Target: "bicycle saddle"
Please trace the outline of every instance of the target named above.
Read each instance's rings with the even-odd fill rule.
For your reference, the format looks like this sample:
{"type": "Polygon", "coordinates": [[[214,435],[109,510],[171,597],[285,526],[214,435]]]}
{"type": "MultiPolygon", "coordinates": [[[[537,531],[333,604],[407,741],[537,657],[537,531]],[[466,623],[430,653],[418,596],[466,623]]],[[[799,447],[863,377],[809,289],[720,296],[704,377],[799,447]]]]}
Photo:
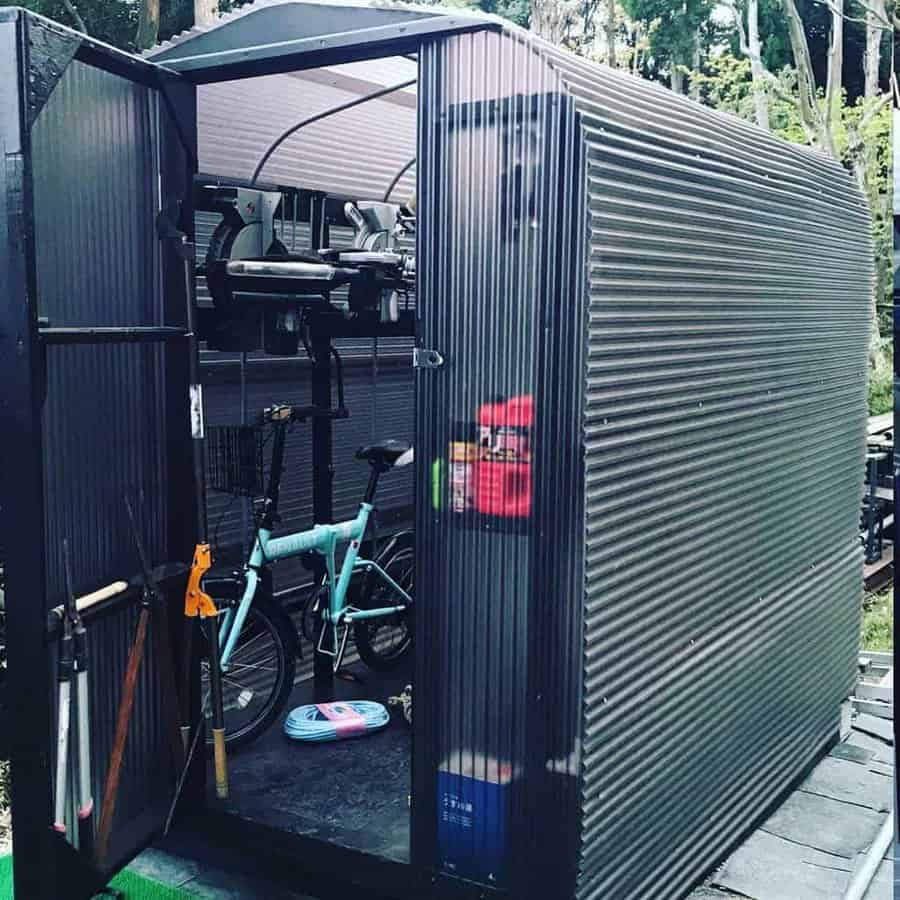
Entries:
{"type": "Polygon", "coordinates": [[[408,442],[390,439],[358,449],[356,455],[358,459],[369,461],[372,465],[385,468],[389,468],[395,465],[405,465],[412,461],[412,447],[408,442]],[[405,460],[401,460],[405,456],[409,457],[405,460]]]}

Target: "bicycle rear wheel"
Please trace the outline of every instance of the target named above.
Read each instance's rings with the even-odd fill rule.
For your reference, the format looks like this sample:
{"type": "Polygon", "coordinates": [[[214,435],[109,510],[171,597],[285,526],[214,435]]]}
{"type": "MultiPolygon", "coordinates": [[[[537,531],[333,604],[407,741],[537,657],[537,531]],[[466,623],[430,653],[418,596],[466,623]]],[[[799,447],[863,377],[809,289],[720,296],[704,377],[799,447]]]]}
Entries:
{"type": "MultiPolygon", "coordinates": [[[[411,650],[413,642],[413,609],[410,605],[405,611],[373,619],[358,620],[354,622],[354,637],[358,654],[365,664],[376,671],[388,671],[399,665],[411,650]]],[[[385,571],[408,595],[413,596],[414,549],[411,544],[404,544],[396,549],[387,560],[379,561],[385,571]]],[[[362,590],[359,605],[361,609],[372,609],[402,604],[405,600],[394,589],[373,573],[367,578],[362,590]]]]}
{"type": "MultiPolygon", "coordinates": [[[[297,638],[295,630],[287,614],[266,595],[259,591],[253,601],[226,670],[222,674],[226,745],[233,748],[245,745],[257,738],[270,726],[286,705],[294,684],[297,638]]],[[[202,665],[201,697],[207,717],[207,748],[212,749],[209,695],[208,662],[204,659],[202,665]]]]}

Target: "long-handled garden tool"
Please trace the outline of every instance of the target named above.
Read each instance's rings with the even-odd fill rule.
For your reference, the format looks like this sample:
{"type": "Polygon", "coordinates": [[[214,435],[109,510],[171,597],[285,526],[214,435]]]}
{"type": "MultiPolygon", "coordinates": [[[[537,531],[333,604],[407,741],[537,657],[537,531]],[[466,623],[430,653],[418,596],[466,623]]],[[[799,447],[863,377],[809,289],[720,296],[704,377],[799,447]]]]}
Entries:
{"type": "Polygon", "coordinates": [[[66,833],[66,821],[68,759],[71,725],[71,684],[74,672],[76,694],[77,726],[76,730],[77,750],[76,772],[77,776],[77,794],[76,813],[78,821],[78,845],[81,852],[91,855],[93,850],[93,802],[91,778],[91,746],[89,696],[87,634],[74,593],[68,540],[64,539],[62,544],[66,591],[62,615],[62,635],[60,645],[58,673],[59,689],[56,791],[54,807],[54,828],[61,833],[66,833]]]}
{"type": "Polygon", "coordinates": [[[63,546],[66,586],[66,616],[71,622],[74,647],[76,691],[78,763],[78,788],[77,809],[79,849],[85,854],[92,855],[94,834],[93,829],[93,812],[94,804],[92,790],[90,715],[87,632],[79,611],[73,588],[68,542],[64,541],[63,546]]]}
{"type": "Polygon", "coordinates": [[[99,868],[105,863],[114,816],[125,751],[137,686],[138,677],[146,646],[151,614],[155,611],[157,628],[156,641],[165,729],[169,737],[175,770],[179,772],[182,762],[183,750],[178,732],[177,713],[173,705],[176,701],[174,667],[171,653],[169,628],[164,598],[160,597],[130,502],[126,496],[125,503],[143,574],[141,609],[133,643],[129,653],[121,698],[118,710],[115,734],[104,787],[95,853],[95,861],[99,868]]]}
{"type": "MultiPolygon", "coordinates": [[[[191,718],[193,640],[198,624],[206,624],[208,631],[210,697],[216,790],[218,798],[225,799],[228,795],[228,784],[218,620],[219,611],[211,597],[202,588],[202,578],[211,566],[211,550],[208,538],[208,524],[206,510],[206,479],[205,436],[202,391],[199,366],[199,343],[197,339],[192,285],[195,256],[195,246],[178,226],[178,204],[173,204],[160,212],[157,218],[157,231],[161,240],[168,241],[183,265],[186,312],[186,332],[189,367],[189,409],[197,527],[197,540],[185,595],[184,613],[185,619],[182,657],[181,734],[185,756],[190,757],[192,723],[191,718]]],[[[175,800],[176,804],[181,787],[176,787],[175,800]]]]}
{"type": "Polygon", "coordinates": [[[58,692],[57,721],[57,747],[53,829],[62,834],[66,833],[67,781],[69,762],[68,755],[70,731],[71,701],[71,686],[74,663],[73,634],[73,624],[70,614],[70,593],[68,565],[68,544],[64,539],[63,550],[66,563],[67,593],[63,618],[57,668],[58,692]]]}

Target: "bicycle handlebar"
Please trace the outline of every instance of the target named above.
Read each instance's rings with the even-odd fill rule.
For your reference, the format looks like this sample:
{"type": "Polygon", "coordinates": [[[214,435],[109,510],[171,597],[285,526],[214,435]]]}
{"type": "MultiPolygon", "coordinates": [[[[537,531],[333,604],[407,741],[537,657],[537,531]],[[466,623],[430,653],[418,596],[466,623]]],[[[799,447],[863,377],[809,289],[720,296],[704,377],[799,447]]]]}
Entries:
{"type": "Polygon", "coordinates": [[[301,422],[314,418],[335,420],[348,418],[349,412],[346,407],[341,406],[332,409],[315,406],[307,406],[297,407],[289,405],[276,404],[264,410],[260,415],[260,422],[266,424],[270,423],[281,424],[297,421],[301,422]]]}

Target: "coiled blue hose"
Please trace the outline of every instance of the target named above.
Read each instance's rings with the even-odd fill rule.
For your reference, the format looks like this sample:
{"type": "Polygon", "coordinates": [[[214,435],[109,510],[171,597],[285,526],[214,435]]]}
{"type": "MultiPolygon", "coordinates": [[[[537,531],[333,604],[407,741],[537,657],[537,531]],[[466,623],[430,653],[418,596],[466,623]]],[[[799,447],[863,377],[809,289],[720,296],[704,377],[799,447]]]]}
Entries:
{"type": "Polygon", "coordinates": [[[382,729],[390,722],[390,716],[387,710],[382,704],[371,701],[341,701],[333,703],[321,705],[339,713],[347,713],[343,718],[329,718],[318,705],[306,705],[300,706],[291,711],[285,720],[284,729],[286,736],[292,739],[310,742],[325,742],[363,735],[382,729]]]}

